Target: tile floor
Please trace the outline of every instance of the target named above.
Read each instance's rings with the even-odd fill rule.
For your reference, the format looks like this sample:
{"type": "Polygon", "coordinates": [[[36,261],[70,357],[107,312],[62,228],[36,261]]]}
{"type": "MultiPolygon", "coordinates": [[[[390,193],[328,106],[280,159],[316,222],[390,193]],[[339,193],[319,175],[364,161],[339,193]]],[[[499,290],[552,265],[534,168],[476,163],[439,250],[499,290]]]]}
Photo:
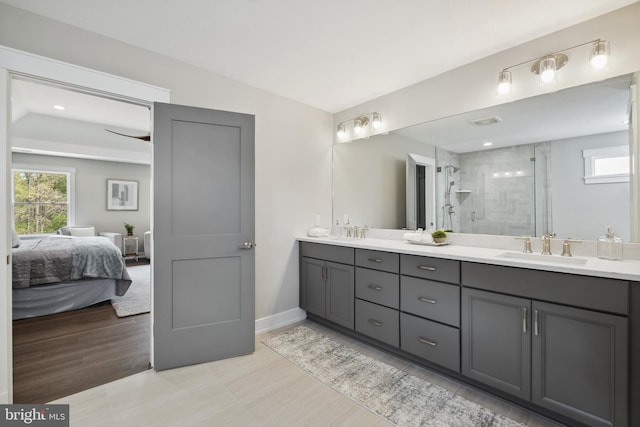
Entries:
{"type": "MultiPolygon", "coordinates": [[[[386,426],[390,424],[322,383],[261,343],[267,334],[256,336],[256,352],[250,355],[161,372],[147,371],[51,402],[71,404],[71,426],[181,426],[386,426]]],[[[458,393],[501,414],[533,427],[553,426],[557,425],[533,413],[471,388],[407,361],[388,354],[310,321],[304,321],[303,324],[363,353],[458,393]]]]}

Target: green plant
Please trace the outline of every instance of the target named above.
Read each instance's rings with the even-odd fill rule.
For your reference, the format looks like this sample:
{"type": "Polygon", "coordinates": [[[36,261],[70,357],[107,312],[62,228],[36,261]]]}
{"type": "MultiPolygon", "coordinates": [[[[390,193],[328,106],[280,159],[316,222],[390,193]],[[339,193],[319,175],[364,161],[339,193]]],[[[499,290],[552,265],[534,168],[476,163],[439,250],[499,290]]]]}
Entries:
{"type": "Polygon", "coordinates": [[[452,233],[454,232],[453,229],[444,229],[443,231],[446,233],[452,233]]]}
{"type": "Polygon", "coordinates": [[[124,223],[124,226],[127,231],[127,234],[130,235],[132,234],[135,227],[134,225],[126,223],[124,223]]]}
{"type": "Polygon", "coordinates": [[[444,231],[440,230],[435,230],[431,235],[433,239],[441,239],[446,238],[446,234],[444,231]]]}

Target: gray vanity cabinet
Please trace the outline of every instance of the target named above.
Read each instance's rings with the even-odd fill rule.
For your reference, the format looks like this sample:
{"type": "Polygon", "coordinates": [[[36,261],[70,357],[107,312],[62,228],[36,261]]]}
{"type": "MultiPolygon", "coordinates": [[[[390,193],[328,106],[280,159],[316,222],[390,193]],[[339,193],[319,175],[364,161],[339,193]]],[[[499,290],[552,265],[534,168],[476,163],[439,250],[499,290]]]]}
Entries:
{"type": "Polygon", "coordinates": [[[354,283],[353,248],[307,243],[301,243],[300,248],[301,255],[300,262],[300,276],[301,280],[300,293],[300,306],[313,314],[350,329],[354,329],[354,283]]]}
{"type": "MultiPolygon", "coordinates": [[[[513,292],[516,296],[465,287],[462,290],[462,373],[466,376],[523,399],[589,426],[628,426],[628,318],[623,315],[615,315],[589,309],[579,308],[527,298],[526,293],[538,292],[540,286],[555,285],[557,295],[564,296],[564,286],[571,286],[581,277],[565,274],[545,275],[550,281],[534,288],[513,292]]],[[[470,282],[479,287],[502,287],[507,278],[513,280],[519,272],[527,277],[539,274],[528,270],[491,266],[492,275],[482,275],[486,267],[463,263],[463,283],[470,282]]],[[[602,305],[616,308],[615,287],[626,285],[603,279],[584,278],[601,287],[602,305]]],[[[576,294],[574,300],[580,304],[597,305],[592,301],[583,301],[584,297],[576,294]]],[[[557,297],[550,291],[546,296],[552,300],[557,297]]]]}
{"type": "Polygon", "coordinates": [[[627,345],[628,323],[627,318],[559,305],[532,301],[532,315],[534,319],[532,334],[532,402],[590,426],[628,426],[627,415],[627,345]]]}
{"type": "Polygon", "coordinates": [[[531,300],[472,289],[462,288],[462,373],[466,376],[526,400],[530,399],[531,340],[530,315],[531,300]]]}

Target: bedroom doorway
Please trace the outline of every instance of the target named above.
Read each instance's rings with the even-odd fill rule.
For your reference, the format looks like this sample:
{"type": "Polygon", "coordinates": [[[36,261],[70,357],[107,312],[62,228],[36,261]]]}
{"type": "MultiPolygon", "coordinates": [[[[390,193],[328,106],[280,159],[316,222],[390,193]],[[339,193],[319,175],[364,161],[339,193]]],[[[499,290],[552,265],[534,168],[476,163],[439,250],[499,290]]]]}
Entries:
{"type": "MultiPolygon", "coordinates": [[[[87,240],[75,235],[101,235],[120,257],[126,256],[126,267],[132,281],[124,295],[117,296],[115,280],[104,285],[93,280],[81,286],[74,281],[17,290],[13,294],[13,403],[43,403],[145,370],[150,367],[151,330],[150,323],[151,280],[150,269],[151,189],[151,149],[149,141],[123,135],[146,136],[150,131],[150,111],[148,106],[137,105],[18,75],[11,78],[12,108],[11,140],[13,205],[13,222],[24,247],[38,240],[38,236],[69,230],[71,239],[87,240]],[[109,181],[114,180],[136,184],[126,199],[136,203],[129,209],[119,209],[109,205],[109,181]],[[127,237],[124,223],[134,225],[132,236],[127,237]],[[63,178],[49,183],[55,175],[63,178]],[[31,290],[42,292],[22,295],[31,290]],[[63,301],[59,305],[48,301],[63,301]]],[[[66,237],[55,236],[54,241],[65,241],[66,237]]]]}
{"type": "MultiPolygon", "coordinates": [[[[0,107],[0,146],[4,147],[0,155],[0,159],[6,167],[6,173],[0,179],[3,188],[8,189],[10,185],[10,145],[7,138],[11,129],[10,116],[10,82],[13,76],[37,76],[38,80],[49,82],[64,82],[63,85],[74,89],[101,95],[109,94],[109,97],[148,106],[157,101],[169,102],[170,94],[168,90],[66,63],[0,46],[0,97],[2,105],[0,107]]],[[[11,403],[13,392],[13,344],[11,324],[11,303],[12,299],[11,272],[6,263],[1,269],[2,282],[6,284],[5,297],[0,299],[0,329],[5,330],[4,339],[0,340],[0,360],[5,360],[0,366],[0,403],[11,403]]],[[[11,194],[2,189],[4,194],[1,204],[0,220],[9,226],[11,194]]],[[[8,243],[2,253],[9,261],[10,233],[4,227],[0,231],[0,238],[8,243]]],[[[153,355],[151,351],[152,343],[147,343],[152,359],[153,355]]],[[[149,325],[146,329],[150,330],[153,326],[149,325]]]]}

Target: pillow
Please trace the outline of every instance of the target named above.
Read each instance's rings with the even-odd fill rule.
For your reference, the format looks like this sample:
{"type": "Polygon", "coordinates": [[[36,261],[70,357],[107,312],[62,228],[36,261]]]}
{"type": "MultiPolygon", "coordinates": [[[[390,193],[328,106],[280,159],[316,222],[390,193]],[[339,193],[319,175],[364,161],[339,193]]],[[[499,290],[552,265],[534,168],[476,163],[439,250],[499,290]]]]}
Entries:
{"type": "Polygon", "coordinates": [[[12,231],[12,248],[16,248],[19,247],[20,243],[20,238],[14,228],[12,231]]]}
{"type": "Polygon", "coordinates": [[[71,236],[76,237],[82,237],[95,236],[95,227],[69,227],[68,230],[71,236]]]}

